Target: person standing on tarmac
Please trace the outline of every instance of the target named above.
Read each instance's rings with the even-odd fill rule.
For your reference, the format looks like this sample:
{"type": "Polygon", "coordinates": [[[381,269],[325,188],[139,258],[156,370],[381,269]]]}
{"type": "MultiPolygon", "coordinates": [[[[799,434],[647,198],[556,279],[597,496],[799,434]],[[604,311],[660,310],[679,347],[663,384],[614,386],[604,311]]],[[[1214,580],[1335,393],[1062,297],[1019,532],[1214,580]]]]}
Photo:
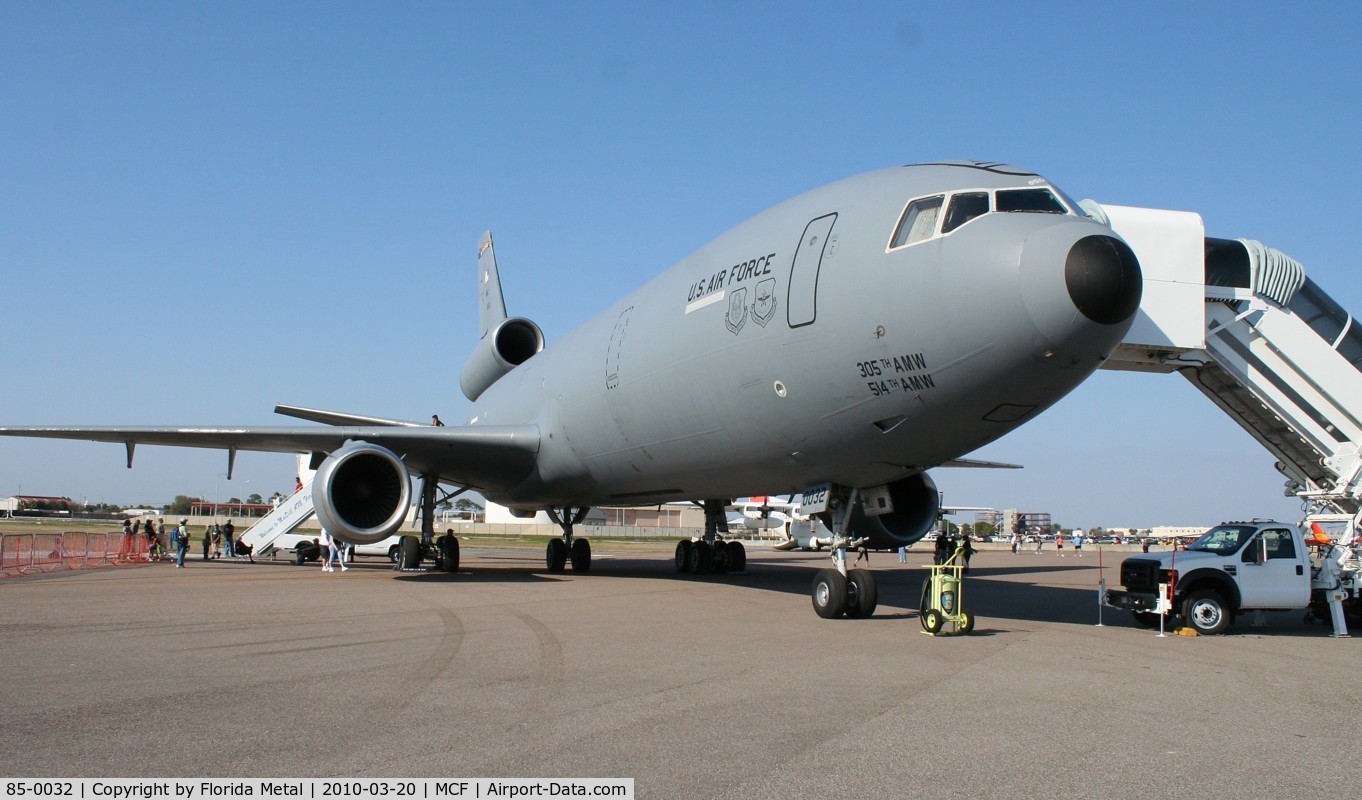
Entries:
{"type": "Polygon", "coordinates": [[[234,526],[231,519],[228,519],[222,529],[222,534],[226,555],[230,558],[235,558],[237,554],[236,552],[234,538],[234,526]]]}
{"type": "Polygon", "coordinates": [[[180,524],[175,530],[173,534],[177,553],[177,568],[184,568],[184,561],[190,546],[190,534],[187,519],[182,519],[180,524]]]}
{"type": "Polygon", "coordinates": [[[339,546],[332,534],[322,527],[318,542],[319,546],[326,549],[326,559],[321,570],[329,572],[335,571],[335,565],[339,565],[342,572],[349,569],[339,557],[339,546]]]}
{"type": "Polygon", "coordinates": [[[938,533],[935,543],[934,552],[934,564],[938,565],[942,565],[946,563],[950,556],[950,544],[948,536],[943,533],[938,533]]]}

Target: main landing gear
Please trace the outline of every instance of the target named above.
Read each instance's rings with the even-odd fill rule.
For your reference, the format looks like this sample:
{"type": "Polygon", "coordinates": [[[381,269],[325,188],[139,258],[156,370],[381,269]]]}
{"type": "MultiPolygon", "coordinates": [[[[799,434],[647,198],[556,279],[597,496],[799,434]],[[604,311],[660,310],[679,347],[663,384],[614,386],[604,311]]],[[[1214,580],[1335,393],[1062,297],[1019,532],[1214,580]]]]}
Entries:
{"type": "Polygon", "coordinates": [[[846,531],[852,511],[859,500],[858,491],[830,492],[829,509],[826,513],[834,534],[831,553],[834,567],[819,570],[814,579],[811,592],[813,608],[820,618],[830,619],[845,616],[851,618],[866,618],[872,615],[878,603],[878,590],[873,574],[867,569],[847,569],[847,548],[860,546],[866,539],[851,539],[846,531]]]}
{"type": "Polygon", "coordinates": [[[563,534],[561,539],[551,539],[548,543],[546,551],[547,570],[552,573],[563,572],[569,560],[574,572],[586,573],[590,571],[591,563],[591,549],[588,539],[574,537],[573,528],[584,520],[589,508],[564,507],[547,509],[550,518],[562,528],[563,534]]]}
{"type": "Polygon", "coordinates": [[[700,540],[683,540],[678,542],[675,554],[677,572],[696,574],[734,572],[743,572],[746,566],[746,554],[744,545],[740,541],[723,540],[720,535],[728,532],[726,519],[724,513],[728,503],[720,498],[701,502],[705,515],[705,534],[700,540]]]}
{"type": "MultiPolygon", "coordinates": [[[[434,517],[439,487],[438,476],[427,474],[422,476],[421,501],[420,511],[421,519],[421,536],[403,535],[396,546],[395,569],[401,571],[421,571],[421,564],[424,560],[433,562],[437,570],[452,574],[458,571],[460,557],[458,540],[451,529],[437,539],[434,534],[434,517]]],[[[444,497],[446,501],[468,490],[464,488],[448,494],[444,497]]]]}

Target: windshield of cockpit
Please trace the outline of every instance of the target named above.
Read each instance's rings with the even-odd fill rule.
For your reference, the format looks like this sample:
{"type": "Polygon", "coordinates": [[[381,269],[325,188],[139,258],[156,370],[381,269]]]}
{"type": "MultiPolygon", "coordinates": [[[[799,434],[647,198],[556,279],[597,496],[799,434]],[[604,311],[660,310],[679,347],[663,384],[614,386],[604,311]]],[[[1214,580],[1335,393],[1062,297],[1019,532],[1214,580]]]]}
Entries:
{"type": "Polygon", "coordinates": [[[1082,213],[1075,204],[1070,208],[1048,187],[959,191],[947,195],[939,194],[917,198],[907,203],[894,229],[887,249],[892,250],[949,234],[975,219],[993,213],[1038,213],[1051,214],[1082,213]]]}
{"type": "Polygon", "coordinates": [[[1205,551],[1220,555],[1229,555],[1237,552],[1255,531],[1256,527],[1249,525],[1222,525],[1209,530],[1186,548],[1190,551],[1205,551]]]}

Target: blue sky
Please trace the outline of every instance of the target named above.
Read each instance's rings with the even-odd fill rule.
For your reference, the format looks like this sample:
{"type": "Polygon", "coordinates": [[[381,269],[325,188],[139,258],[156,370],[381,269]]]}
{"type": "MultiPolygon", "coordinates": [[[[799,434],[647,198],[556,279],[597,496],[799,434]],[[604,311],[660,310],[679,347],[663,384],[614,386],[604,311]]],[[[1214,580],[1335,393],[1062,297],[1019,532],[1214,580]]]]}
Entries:
{"type": "MultiPolygon", "coordinates": [[[[493,229],[509,306],[539,323],[551,341],[729,227],[792,195],[842,177],[890,165],[951,158],[1008,161],[1040,172],[1076,198],[1200,212],[1210,235],[1257,238],[1294,256],[1343,306],[1362,313],[1362,287],[1352,276],[1359,247],[1362,7],[1352,4],[1139,3],[829,4],[776,3],[8,3],[0,4],[0,326],[6,362],[0,393],[0,424],[286,424],[271,409],[279,402],[414,419],[463,417],[457,375],[477,336],[472,290],[477,236],[493,229]]],[[[1064,525],[1208,524],[1231,517],[1296,515],[1267,453],[1179,377],[1100,373],[1043,417],[975,455],[1027,464],[1023,472],[937,471],[947,502],[1049,511],[1064,525]]],[[[117,445],[0,440],[0,493],[54,494],[117,502],[166,502],[176,494],[240,495],[291,488],[290,457],[242,454],[232,485],[225,484],[225,454],[143,447],[130,472],[117,445]]]]}

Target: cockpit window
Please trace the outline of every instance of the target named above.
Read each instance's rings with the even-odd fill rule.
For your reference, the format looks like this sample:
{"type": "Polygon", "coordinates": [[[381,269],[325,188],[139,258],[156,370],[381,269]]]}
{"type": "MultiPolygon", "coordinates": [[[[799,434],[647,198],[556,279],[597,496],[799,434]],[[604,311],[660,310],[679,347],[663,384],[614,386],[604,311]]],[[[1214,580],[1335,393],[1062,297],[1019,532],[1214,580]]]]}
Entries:
{"type": "Polygon", "coordinates": [[[943,194],[916,200],[909,204],[901,218],[892,238],[890,249],[929,239],[935,234],[937,221],[944,201],[943,194]]]}
{"type": "Polygon", "coordinates": [[[1006,190],[997,192],[996,205],[996,210],[1000,212],[1017,212],[1050,213],[1062,214],[1067,213],[1065,208],[1049,189],[1041,188],[1034,189],[1006,190]]]}
{"type": "Polygon", "coordinates": [[[953,196],[949,205],[942,227],[942,234],[948,233],[975,218],[988,213],[989,209],[989,197],[987,192],[965,192],[953,196]]]}

